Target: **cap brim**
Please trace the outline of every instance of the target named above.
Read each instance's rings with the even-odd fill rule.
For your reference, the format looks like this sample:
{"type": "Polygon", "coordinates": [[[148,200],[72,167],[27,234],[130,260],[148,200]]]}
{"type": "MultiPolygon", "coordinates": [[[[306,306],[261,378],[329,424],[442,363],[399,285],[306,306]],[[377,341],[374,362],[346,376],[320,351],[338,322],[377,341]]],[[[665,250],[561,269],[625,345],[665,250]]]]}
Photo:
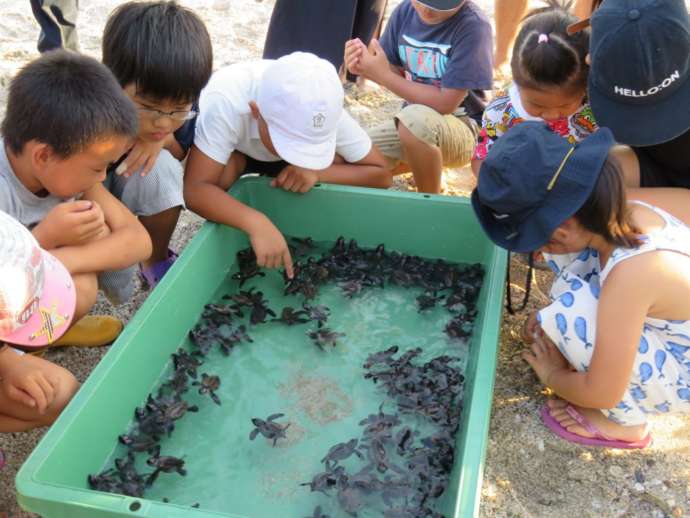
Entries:
{"type": "Polygon", "coordinates": [[[555,188],[547,198],[545,203],[539,207],[516,228],[495,217],[494,211],[480,201],[477,188],[472,192],[471,199],[473,208],[483,230],[496,245],[513,252],[526,253],[536,251],[547,244],[555,230],[583,206],[593,189],[609,150],[615,143],[607,130],[599,130],[581,143],[580,154],[577,149],[562,171],[561,176],[574,178],[585,187],[581,189],[555,188]],[[585,160],[583,152],[601,145],[601,153],[591,160],[585,160]]]}
{"type": "Polygon", "coordinates": [[[589,101],[599,127],[610,127],[618,143],[639,147],[651,146],[667,142],[685,133],[690,127],[690,116],[684,115],[682,108],[690,105],[690,76],[686,79],[685,83],[671,96],[652,104],[638,105],[616,102],[610,97],[597,90],[591,83],[591,73],[588,91],[589,101]]]}
{"type": "Polygon", "coordinates": [[[431,9],[442,12],[447,11],[451,11],[462,5],[466,0],[418,0],[418,4],[419,3],[431,9]]]}
{"type": "Polygon", "coordinates": [[[318,143],[305,142],[285,134],[269,125],[268,129],[271,140],[279,156],[288,163],[303,168],[315,170],[322,170],[331,166],[335,158],[336,140],[336,131],[325,141],[318,143]]]}
{"type": "Polygon", "coordinates": [[[0,341],[26,348],[41,348],[52,343],[62,336],[70,326],[73,318],[76,305],[76,291],[70,274],[61,262],[45,250],[42,249],[44,269],[44,283],[42,295],[38,303],[38,307],[26,323],[10,334],[0,337],[0,341]]]}

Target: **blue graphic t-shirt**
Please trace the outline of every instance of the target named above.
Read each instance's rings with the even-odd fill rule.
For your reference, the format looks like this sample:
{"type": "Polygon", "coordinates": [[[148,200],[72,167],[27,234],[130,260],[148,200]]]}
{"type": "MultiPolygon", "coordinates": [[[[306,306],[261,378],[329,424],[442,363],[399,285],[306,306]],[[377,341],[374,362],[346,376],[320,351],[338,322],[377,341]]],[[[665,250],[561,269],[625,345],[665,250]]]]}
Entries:
{"type": "Polygon", "coordinates": [[[407,79],[444,88],[470,90],[462,105],[470,116],[480,121],[486,102],[485,90],[491,90],[493,77],[493,47],[491,26],[486,16],[476,4],[468,0],[454,16],[439,24],[428,25],[419,18],[410,0],[404,0],[394,11],[382,36],[381,43],[390,63],[403,69],[407,79]]]}

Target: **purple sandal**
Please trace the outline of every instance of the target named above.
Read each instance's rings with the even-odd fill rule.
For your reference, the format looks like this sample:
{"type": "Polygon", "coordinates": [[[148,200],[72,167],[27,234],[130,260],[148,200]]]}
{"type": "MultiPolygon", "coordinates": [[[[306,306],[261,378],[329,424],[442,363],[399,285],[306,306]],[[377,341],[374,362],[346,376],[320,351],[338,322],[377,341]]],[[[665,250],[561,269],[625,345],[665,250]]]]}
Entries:
{"type": "Polygon", "coordinates": [[[6,462],[6,458],[3,450],[1,448],[0,451],[0,471],[5,466],[6,462]]]}
{"type": "Polygon", "coordinates": [[[160,281],[174,263],[179,255],[168,248],[168,255],[167,259],[158,262],[149,267],[143,267],[141,262],[139,266],[139,274],[141,278],[152,290],[160,281]]]}

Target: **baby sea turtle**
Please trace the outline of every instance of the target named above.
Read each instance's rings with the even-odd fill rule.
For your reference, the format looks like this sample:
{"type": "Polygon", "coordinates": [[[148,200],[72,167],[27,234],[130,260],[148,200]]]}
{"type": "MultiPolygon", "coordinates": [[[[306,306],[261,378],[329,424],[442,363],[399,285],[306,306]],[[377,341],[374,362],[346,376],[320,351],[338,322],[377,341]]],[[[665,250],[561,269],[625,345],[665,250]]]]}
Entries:
{"type": "Polygon", "coordinates": [[[250,279],[258,276],[265,277],[265,273],[261,271],[260,267],[255,263],[251,264],[245,265],[241,267],[240,271],[232,275],[231,278],[239,281],[239,286],[242,287],[246,281],[250,279]]]}
{"type": "Polygon", "coordinates": [[[328,345],[335,347],[338,339],[345,336],[345,334],[336,332],[324,327],[307,332],[307,334],[314,344],[322,350],[324,350],[324,346],[328,345]]]}
{"type": "Polygon", "coordinates": [[[132,435],[123,434],[118,437],[118,441],[129,448],[132,452],[153,452],[158,444],[158,441],[151,437],[141,434],[132,436],[132,435]]]}
{"type": "Polygon", "coordinates": [[[202,395],[208,393],[211,398],[216,405],[221,405],[221,401],[215,392],[217,391],[219,387],[221,382],[219,377],[214,375],[209,375],[203,372],[201,381],[196,381],[191,385],[200,386],[198,393],[202,395]]]}
{"type": "Polygon", "coordinates": [[[269,315],[274,317],[276,316],[275,312],[268,307],[268,303],[264,300],[259,301],[255,302],[251,309],[250,322],[253,326],[261,323],[265,323],[267,318],[269,315]]]}
{"type": "Polygon", "coordinates": [[[183,459],[171,456],[160,456],[160,446],[157,446],[152,456],[146,461],[148,465],[155,468],[154,472],[148,477],[147,485],[153,484],[161,472],[166,473],[172,473],[176,472],[182,476],[186,476],[187,472],[184,467],[185,463],[183,459]]]}
{"type": "Polygon", "coordinates": [[[370,369],[373,365],[381,363],[390,363],[394,355],[399,351],[399,347],[396,345],[394,345],[389,348],[383,351],[378,352],[370,354],[363,365],[363,368],[370,369]]]}
{"type": "Polygon", "coordinates": [[[197,377],[197,369],[203,362],[197,357],[188,353],[184,349],[180,348],[177,352],[172,354],[173,363],[176,371],[182,371],[190,377],[196,379],[197,377]]]}
{"type": "Polygon", "coordinates": [[[253,440],[260,434],[268,439],[272,439],[274,447],[279,438],[286,438],[286,431],[290,424],[284,425],[274,422],[275,420],[284,416],[284,413],[277,413],[269,416],[264,420],[257,418],[252,418],[251,420],[255,427],[251,432],[249,436],[250,440],[253,440]]]}
{"type": "Polygon", "coordinates": [[[230,332],[229,335],[221,337],[220,342],[220,348],[222,353],[227,357],[235,346],[243,342],[253,342],[253,339],[246,333],[246,326],[242,324],[230,332]]]}
{"type": "Polygon", "coordinates": [[[358,439],[352,439],[351,441],[339,443],[331,447],[326,455],[321,460],[321,462],[326,464],[327,468],[331,469],[331,464],[336,464],[340,461],[344,460],[355,454],[361,459],[363,459],[363,455],[358,451],[358,439]]]}
{"type": "Polygon", "coordinates": [[[337,466],[332,469],[327,468],[324,472],[318,474],[313,477],[311,482],[299,484],[302,486],[309,486],[312,492],[321,492],[327,495],[327,491],[335,487],[341,477],[345,476],[345,469],[341,466],[337,466]]]}
{"type": "Polygon", "coordinates": [[[321,506],[316,506],[313,512],[310,516],[304,518],[330,518],[330,516],[322,512],[322,510],[321,506]]]}
{"type": "Polygon", "coordinates": [[[293,308],[288,306],[282,310],[280,318],[275,318],[271,320],[274,322],[280,322],[288,326],[291,326],[299,324],[303,324],[309,322],[309,318],[305,318],[307,314],[306,311],[300,310],[296,310],[293,308]]]}
{"type": "Polygon", "coordinates": [[[435,291],[431,292],[427,292],[417,297],[416,300],[419,312],[434,308],[438,302],[444,299],[444,296],[438,296],[435,291]]]}
{"type": "Polygon", "coordinates": [[[328,319],[330,315],[330,310],[327,306],[321,305],[311,305],[304,303],[303,308],[306,313],[310,321],[316,321],[319,328],[321,328],[325,324],[328,319]]]}

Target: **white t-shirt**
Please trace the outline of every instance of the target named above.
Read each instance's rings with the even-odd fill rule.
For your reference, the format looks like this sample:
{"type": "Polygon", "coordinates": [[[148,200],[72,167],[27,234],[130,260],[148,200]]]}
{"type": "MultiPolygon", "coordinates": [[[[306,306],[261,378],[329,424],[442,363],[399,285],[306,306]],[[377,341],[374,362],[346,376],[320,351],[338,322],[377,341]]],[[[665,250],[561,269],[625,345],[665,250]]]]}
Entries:
{"type": "MultiPolygon", "coordinates": [[[[237,150],[256,160],[267,162],[279,161],[281,158],[269,152],[260,140],[257,120],[252,117],[249,102],[256,101],[259,85],[264,71],[271,62],[270,59],[229,65],[215,72],[201,94],[194,143],[197,148],[214,161],[226,165],[233,151],[237,150]]],[[[349,163],[354,163],[363,159],[371,151],[372,143],[368,135],[344,109],[337,129],[336,144],[336,153],[349,163]]]]}

